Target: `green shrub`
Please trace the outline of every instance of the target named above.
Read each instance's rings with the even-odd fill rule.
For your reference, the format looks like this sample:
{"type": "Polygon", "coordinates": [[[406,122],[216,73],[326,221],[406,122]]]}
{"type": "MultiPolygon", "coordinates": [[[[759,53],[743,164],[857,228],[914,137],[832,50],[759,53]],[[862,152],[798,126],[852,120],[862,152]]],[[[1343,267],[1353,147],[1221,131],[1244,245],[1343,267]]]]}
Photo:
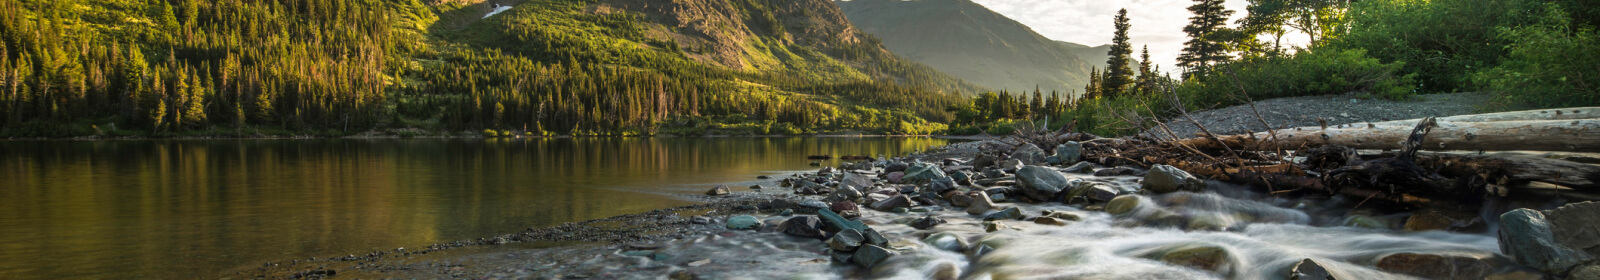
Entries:
{"type": "Polygon", "coordinates": [[[1548,22],[1522,27],[1500,29],[1506,37],[1516,39],[1508,47],[1510,53],[1503,63],[1497,67],[1478,73],[1477,79],[1495,91],[1496,99],[1492,106],[1501,108],[1514,107],[1536,107],[1540,108],[1586,106],[1600,105],[1600,44],[1600,33],[1589,27],[1574,28],[1570,20],[1558,8],[1550,7],[1546,10],[1548,22]]]}
{"type": "Polygon", "coordinates": [[[1404,63],[1380,63],[1378,59],[1366,56],[1366,51],[1359,49],[1318,49],[1302,51],[1292,56],[1256,58],[1219,67],[1204,77],[1185,81],[1178,89],[1185,102],[1200,108],[1206,108],[1242,104],[1246,99],[1240,95],[1241,90],[1251,99],[1257,100],[1284,97],[1363,93],[1388,99],[1405,100],[1416,93],[1414,75],[1401,75],[1397,73],[1404,63]]]}
{"type": "Polygon", "coordinates": [[[484,137],[488,137],[492,138],[495,137],[499,137],[499,133],[497,131],[490,129],[485,129],[481,132],[484,137]]]}

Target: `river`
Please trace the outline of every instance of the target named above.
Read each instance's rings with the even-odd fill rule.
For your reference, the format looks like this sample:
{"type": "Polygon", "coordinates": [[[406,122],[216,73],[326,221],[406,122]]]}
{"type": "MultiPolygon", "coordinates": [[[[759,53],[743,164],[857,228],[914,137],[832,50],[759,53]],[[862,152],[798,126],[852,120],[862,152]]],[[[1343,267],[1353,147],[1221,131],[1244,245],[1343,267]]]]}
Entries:
{"type": "Polygon", "coordinates": [[[609,138],[551,139],[376,139],[16,141],[0,142],[0,279],[173,279],[204,278],[284,260],[411,247],[511,233],[526,229],[697,203],[681,198],[725,182],[742,191],[758,177],[811,169],[807,155],[901,155],[947,142],[928,138],[609,138]]]}

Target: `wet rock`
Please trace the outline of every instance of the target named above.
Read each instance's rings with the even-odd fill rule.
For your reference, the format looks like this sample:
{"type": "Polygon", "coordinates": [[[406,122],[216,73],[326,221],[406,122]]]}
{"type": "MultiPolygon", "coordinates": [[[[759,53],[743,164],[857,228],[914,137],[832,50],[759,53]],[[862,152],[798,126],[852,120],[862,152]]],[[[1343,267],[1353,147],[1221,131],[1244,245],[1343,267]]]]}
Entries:
{"type": "Polygon", "coordinates": [[[900,182],[911,183],[923,183],[935,181],[950,181],[949,177],[936,165],[931,163],[919,162],[912,165],[906,170],[905,175],[900,182]]]}
{"type": "Polygon", "coordinates": [[[1475,214],[1449,212],[1441,210],[1425,209],[1416,212],[1411,216],[1406,219],[1403,229],[1407,231],[1420,231],[1435,230],[1462,231],[1481,230],[1484,226],[1475,214]]]}
{"type": "Polygon", "coordinates": [[[1225,249],[1221,247],[1209,245],[1187,245],[1168,251],[1160,257],[1160,261],[1175,265],[1216,272],[1226,275],[1229,271],[1228,264],[1229,255],[1225,249]]]}
{"type": "Polygon", "coordinates": [[[1052,169],[1039,166],[1024,166],[1015,173],[1020,187],[1024,195],[1036,201],[1048,201],[1055,197],[1056,194],[1069,185],[1067,178],[1060,173],[1052,169]]]}
{"type": "Polygon", "coordinates": [[[995,232],[1004,229],[1009,228],[1002,223],[998,222],[991,221],[982,223],[983,226],[986,232],[995,232]]]}
{"type": "Polygon", "coordinates": [[[909,225],[915,228],[921,230],[925,230],[930,229],[938,225],[946,223],[946,221],[934,216],[925,216],[914,221],[909,225]]]}
{"type": "Polygon", "coordinates": [[[830,205],[828,209],[847,219],[856,218],[861,216],[858,205],[850,201],[839,201],[830,205]]]}
{"type": "Polygon", "coordinates": [[[700,216],[694,216],[689,220],[693,224],[699,224],[703,225],[710,224],[714,221],[708,217],[700,216]]]}
{"type": "Polygon", "coordinates": [[[1018,160],[1023,164],[1028,165],[1033,165],[1044,164],[1045,162],[1046,155],[1044,150],[1034,144],[1028,143],[1018,147],[1011,155],[1011,158],[1018,160]]]}
{"type": "Polygon", "coordinates": [[[961,274],[960,269],[954,263],[946,262],[935,265],[934,272],[929,279],[936,280],[956,280],[961,274]]]}
{"type": "Polygon", "coordinates": [[[1307,258],[1299,262],[1291,269],[1288,279],[1291,280],[1334,280],[1335,278],[1323,267],[1311,259],[1307,258]]]}
{"type": "Polygon", "coordinates": [[[820,209],[818,212],[818,218],[820,218],[822,222],[822,229],[828,232],[837,232],[848,229],[860,231],[868,228],[862,221],[849,220],[834,212],[828,209],[820,209]]]}
{"type": "Polygon", "coordinates": [[[1067,221],[1081,221],[1082,217],[1076,214],[1063,211],[1047,211],[1043,216],[1062,220],[1067,221]]]}
{"type": "Polygon", "coordinates": [[[867,244],[860,247],[852,256],[852,262],[862,267],[871,268],[875,266],[891,256],[892,252],[876,245],[867,244]]]}
{"type": "Polygon", "coordinates": [[[1463,256],[1445,256],[1430,254],[1399,253],[1382,257],[1376,265],[1379,270],[1394,273],[1410,275],[1428,279],[1483,279],[1493,271],[1494,267],[1481,259],[1463,256]]]}
{"type": "Polygon", "coordinates": [[[755,178],[762,180],[771,179],[771,177],[766,175],[760,175],[755,178]]]}
{"type": "Polygon", "coordinates": [[[1081,158],[1082,144],[1074,141],[1070,141],[1057,146],[1054,151],[1055,152],[1054,157],[1055,157],[1062,162],[1058,164],[1070,164],[1078,162],[1081,158]]]}
{"type": "Polygon", "coordinates": [[[890,183],[894,183],[897,184],[902,182],[906,174],[904,172],[900,172],[891,172],[884,175],[884,179],[890,183]]]}
{"type": "Polygon", "coordinates": [[[1379,229],[1391,229],[1390,222],[1384,219],[1376,217],[1364,215],[1352,215],[1347,217],[1343,225],[1349,227],[1355,227],[1379,229]]]}
{"type": "Polygon", "coordinates": [[[858,231],[854,229],[846,229],[836,234],[827,241],[829,248],[837,252],[852,252],[858,249],[865,240],[865,237],[858,231]]]}
{"type": "Polygon", "coordinates": [[[986,215],[983,220],[987,221],[1004,220],[1014,220],[1022,218],[1022,214],[1021,210],[1015,207],[1009,207],[1000,211],[986,215]]]}
{"type": "Polygon", "coordinates": [[[871,244],[875,245],[884,246],[890,241],[880,233],[874,229],[869,228],[866,230],[861,232],[865,239],[866,244],[871,244]]]}
{"type": "Polygon", "coordinates": [[[752,230],[758,228],[762,223],[755,217],[747,215],[740,215],[729,218],[726,225],[727,229],[742,230],[752,230]]]}
{"type": "Polygon", "coordinates": [[[780,225],[784,222],[790,218],[780,217],[772,217],[764,220],[758,228],[758,232],[768,233],[773,232],[781,232],[780,225]]]}
{"type": "Polygon", "coordinates": [[[990,198],[986,192],[977,192],[973,195],[973,199],[969,206],[966,207],[966,212],[971,215],[981,215],[989,211],[994,207],[994,203],[990,198]]]}
{"type": "Polygon", "coordinates": [[[1034,223],[1044,225],[1064,226],[1068,224],[1066,221],[1061,219],[1045,216],[1047,217],[1039,217],[1034,219],[1034,223]]]}
{"type": "Polygon", "coordinates": [[[1572,280],[1600,280],[1600,265],[1588,265],[1573,270],[1569,275],[1567,279],[1572,280]]]}
{"type": "Polygon", "coordinates": [[[960,184],[971,184],[972,173],[968,171],[958,171],[954,172],[948,172],[950,177],[955,183],[960,184]]]}
{"type": "Polygon", "coordinates": [[[1144,189],[1160,194],[1182,191],[1198,192],[1204,188],[1204,182],[1198,178],[1182,170],[1172,166],[1158,164],[1151,168],[1144,178],[1142,182],[1144,189]]]}
{"type": "Polygon", "coordinates": [[[783,209],[777,214],[780,216],[791,216],[794,214],[794,210],[792,209],[783,209]]]}
{"type": "Polygon", "coordinates": [[[945,232],[941,232],[930,235],[926,238],[923,239],[923,242],[937,248],[948,251],[957,252],[961,252],[967,250],[968,244],[966,240],[960,236],[954,233],[945,232]]]}
{"type": "Polygon", "coordinates": [[[825,200],[830,201],[838,202],[843,201],[853,201],[862,197],[862,193],[853,187],[846,186],[842,186],[828,196],[825,200]]]}
{"type": "Polygon", "coordinates": [[[1128,167],[1113,167],[1115,168],[1110,168],[1098,170],[1093,173],[1096,176],[1142,176],[1145,174],[1138,170],[1128,167]]]}
{"type": "Polygon", "coordinates": [[[707,195],[715,196],[726,195],[731,193],[730,188],[725,185],[720,185],[715,187],[714,187],[706,192],[707,195]]]}
{"type": "Polygon", "coordinates": [[[1114,215],[1119,215],[1131,212],[1137,208],[1142,202],[1139,196],[1133,195],[1124,195],[1113,198],[1105,207],[1105,212],[1114,215]]]}
{"type": "Polygon", "coordinates": [[[969,207],[974,200],[975,199],[971,196],[963,193],[957,192],[953,192],[945,198],[950,202],[951,206],[958,207],[969,207]]]}
{"type": "Polygon", "coordinates": [[[1221,213],[1206,213],[1204,214],[1197,214],[1189,219],[1186,229],[1192,231],[1225,231],[1234,228],[1236,224],[1236,220],[1231,217],[1221,213]]]}
{"type": "Polygon", "coordinates": [[[758,190],[764,188],[760,185],[753,185],[749,186],[750,189],[754,189],[758,190]]]}
{"type": "Polygon", "coordinates": [[[1094,164],[1089,162],[1079,162],[1071,166],[1062,169],[1063,172],[1074,173],[1086,174],[1094,172],[1094,164]]]}
{"type": "Polygon", "coordinates": [[[822,238],[825,234],[821,227],[821,220],[814,216],[797,216],[784,221],[779,227],[780,231],[786,234],[799,237],[814,238],[822,238]]]}
{"type": "Polygon", "coordinates": [[[1549,273],[1558,274],[1566,273],[1570,268],[1594,259],[1591,254],[1558,243],[1556,238],[1553,234],[1549,221],[1543,213],[1522,207],[1505,213],[1500,216],[1500,226],[1498,237],[1501,251],[1521,264],[1536,268],[1549,273]]]}
{"type": "Polygon", "coordinates": [[[817,200],[813,200],[807,199],[809,200],[804,200],[798,203],[798,207],[812,210],[821,209],[825,209],[829,207],[828,204],[817,200]]]}
{"type": "Polygon", "coordinates": [[[903,195],[895,195],[886,199],[875,202],[871,205],[871,208],[881,211],[889,211],[895,208],[900,208],[913,206],[910,197],[903,195]]]}
{"type": "Polygon", "coordinates": [[[980,244],[972,249],[968,254],[969,257],[975,259],[983,256],[995,250],[995,248],[987,244],[980,244]]]}
{"type": "Polygon", "coordinates": [[[954,181],[950,181],[953,179],[947,178],[942,178],[944,179],[939,179],[929,182],[925,191],[930,194],[938,194],[953,190],[954,190],[956,185],[954,181]]]}
{"type": "Polygon", "coordinates": [[[1014,172],[1026,165],[1021,160],[1015,159],[1009,159],[1004,161],[1003,161],[996,166],[998,169],[1004,172],[1014,172]]]}
{"type": "Polygon", "coordinates": [[[820,176],[827,176],[838,172],[838,170],[832,167],[825,167],[821,169],[816,173],[820,176]]]}

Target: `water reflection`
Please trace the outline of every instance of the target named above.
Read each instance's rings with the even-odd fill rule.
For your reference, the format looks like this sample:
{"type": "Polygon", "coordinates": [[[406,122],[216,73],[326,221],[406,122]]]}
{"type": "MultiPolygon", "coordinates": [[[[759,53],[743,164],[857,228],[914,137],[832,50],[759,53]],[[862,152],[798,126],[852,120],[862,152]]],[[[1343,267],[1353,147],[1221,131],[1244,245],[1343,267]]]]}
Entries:
{"type": "Polygon", "coordinates": [[[809,168],[805,154],[897,155],[945,143],[941,140],[921,138],[608,138],[596,139],[221,140],[217,141],[76,141],[0,142],[0,278],[189,278],[257,266],[263,262],[408,247],[515,232],[522,229],[690,204],[669,195],[702,192],[707,184],[752,181],[756,175],[809,168]]]}

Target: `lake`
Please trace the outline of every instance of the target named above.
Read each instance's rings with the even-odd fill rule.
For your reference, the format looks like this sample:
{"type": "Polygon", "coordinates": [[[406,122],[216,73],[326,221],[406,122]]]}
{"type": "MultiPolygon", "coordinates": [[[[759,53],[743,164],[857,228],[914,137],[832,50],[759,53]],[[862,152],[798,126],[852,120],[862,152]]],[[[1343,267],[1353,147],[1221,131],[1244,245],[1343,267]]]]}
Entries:
{"type": "Polygon", "coordinates": [[[684,197],[697,194],[718,183],[746,192],[757,176],[815,170],[806,155],[902,155],[947,142],[928,138],[819,138],[363,139],[24,141],[0,142],[0,279],[127,278],[163,279],[210,278],[226,272],[258,267],[263,263],[408,248],[515,232],[525,229],[696,203],[684,197]]]}

